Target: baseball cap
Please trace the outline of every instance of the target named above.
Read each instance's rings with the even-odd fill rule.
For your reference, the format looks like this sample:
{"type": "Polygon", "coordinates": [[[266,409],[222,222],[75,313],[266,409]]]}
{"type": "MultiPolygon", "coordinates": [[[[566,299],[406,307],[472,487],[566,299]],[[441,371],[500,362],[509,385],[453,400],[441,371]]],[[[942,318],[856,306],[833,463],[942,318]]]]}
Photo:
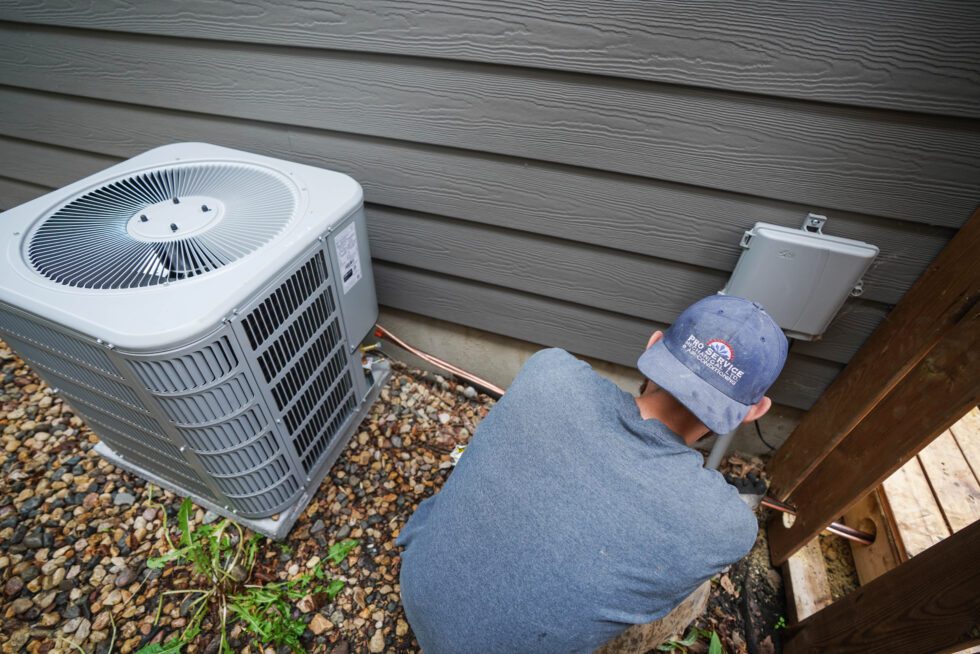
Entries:
{"type": "Polygon", "coordinates": [[[733,431],[743,420],[751,407],[763,398],[782,370],[788,351],[787,339],[777,324],[759,303],[738,297],[718,294],[698,301],[684,310],[661,339],[642,354],[637,363],[640,372],[679,401],[715,433],[724,434],[733,431]]]}

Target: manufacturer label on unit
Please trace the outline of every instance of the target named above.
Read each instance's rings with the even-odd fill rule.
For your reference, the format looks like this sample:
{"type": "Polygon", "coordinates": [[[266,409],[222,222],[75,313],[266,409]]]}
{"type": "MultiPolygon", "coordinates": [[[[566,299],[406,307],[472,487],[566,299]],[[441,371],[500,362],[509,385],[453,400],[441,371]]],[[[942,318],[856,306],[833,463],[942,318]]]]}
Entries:
{"type": "Polygon", "coordinates": [[[341,272],[344,295],[361,279],[362,273],[356,231],[356,224],[352,221],[348,226],[339,232],[335,239],[335,249],[341,272]]]}

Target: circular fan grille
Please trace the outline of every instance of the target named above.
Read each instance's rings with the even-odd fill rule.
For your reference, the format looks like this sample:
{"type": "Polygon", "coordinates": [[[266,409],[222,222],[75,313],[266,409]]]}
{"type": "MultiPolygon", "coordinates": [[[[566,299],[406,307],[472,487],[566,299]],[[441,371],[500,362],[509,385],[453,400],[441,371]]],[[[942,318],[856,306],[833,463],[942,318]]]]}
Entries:
{"type": "Polygon", "coordinates": [[[289,183],[270,171],[252,165],[218,162],[211,164],[190,163],[157,168],[116,180],[76,197],[46,217],[30,238],[27,251],[30,264],[43,276],[69,286],[96,289],[122,289],[152,286],[206,274],[249,254],[276,237],[293,217],[297,198],[289,183]]]}

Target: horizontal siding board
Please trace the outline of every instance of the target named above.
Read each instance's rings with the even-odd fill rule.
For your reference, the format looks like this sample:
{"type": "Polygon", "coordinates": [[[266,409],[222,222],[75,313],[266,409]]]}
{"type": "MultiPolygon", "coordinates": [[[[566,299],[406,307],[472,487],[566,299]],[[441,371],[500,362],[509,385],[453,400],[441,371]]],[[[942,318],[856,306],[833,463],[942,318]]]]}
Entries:
{"type": "MultiPolygon", "coordinates": [[[[432,216],[395,211],[385,207],[369,206],[367,215],[373,257],[380,260],[533,293],[647,320],[669,323],[694,300],[716,293],[728,277],[714,272],[557,239],[540,237],[432,216]]],[[[886,315],[886,309],[879,304],[855,301],[847,304],[822,339],[814,343],[800,342],[795,349],[800,353],[845,364],[886,315]]]]}
{"type": "Polygon", "coordinates": [[[335,2],[282,3],[275,0],[252,1],[246,8],[235,0],[179,0],[168,3],[165,11],[156,3],[137,0],[11,0],[0,5],[0,19],[151,34],[443,58],[589,73],[837,103],[975,117],[980,115],[980,15],[973,3],[952,1],[799,2],[755,1],[750,7],[732,2],[596,2],[557,0],[494,2],[429,1],[335,2]]]}
{"type": "Polygon", "coordinates": [[[12,208],[36,198],[51,190],[49,188],[12,179],[0,177],[0,212],[12,208]]]}
{"type": "MultiPolygon", "coordinates": [[[[388,306],[548,346],[559,346],[576,353],[632,367],[652,331],[665,327],[660,324],[516,291],[381,262],[375,265],[375,276],[380,302],[388,306]]],[[[809,408],[841,369],[841,365],[810,358],[793,352],[771,394],[775,402],[804,409],[809,408]]]]}
{"type": "MultiPolygon", "coordinates": [[[[485,225],[369,204],[367,212],[372,251],[375,259],[531,293],[651,321],[670,323],[692,300],[715,293],[725,284],[726,276],[720,272],[549,237],[491,227],[485,225]]],[[[7,164],[0,161],[0,175],[21,174],[28,180],[39,179],[50,170],[48,162],[57,161],[72,173],[56,183],[64,184],[112,164],[117,160],[64,149],[46,148],[27,142],[0,138],[0,147],[10,155],[7,164]]],[[[886,308],[876,303],[851,301],[820,342],[798,344],[799,353],[844,364],[885,316],[886,308]]]]}
{"type": "MultiPolygon", "coordinates": [[[[0,87],[0,133],[125,158],[155,146],[182,140],[203,140],[349,173],[363,184],[370,202],[562,238],[687,263],[728,273],[738,259],[740,234],[758,220],[797,227],[807,211],[824,209],[609,173],[411,143],[157,109],[0,87]]],[[[842,212],[831,212],[827,233],[877,244],[882,252],[865,278],[865,298],[895,304],[950,238],[953,230],[842,212]]],[[[37,180],[56,187],[86,174],[40,146],[19,156],[36,161],[30,165],[50,172],[37,180]]]]}
{"type": "Polygon", "coordinates": [[[976,169],[980,130],[966,121],[848,108],[681,87],[507,67],[290,48],[168,39],[76,30],[10,28],[0,28],[0,83],[124,102],[407,140],[589,167],[849,211],[956,226],[974,209],[980,190],[976,169]]]}

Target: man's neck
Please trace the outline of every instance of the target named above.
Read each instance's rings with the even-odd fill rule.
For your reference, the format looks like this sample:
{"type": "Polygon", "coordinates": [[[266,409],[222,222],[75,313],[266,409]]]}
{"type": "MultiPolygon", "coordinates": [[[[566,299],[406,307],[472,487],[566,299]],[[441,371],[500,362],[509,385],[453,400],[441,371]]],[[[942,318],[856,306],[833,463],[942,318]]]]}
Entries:
{"type": "Polygon", "coordinates": [[[709,432],[708,428],[702,423],[687,409],[668,393],[658,388],[646,391],[635,399],[642,418],[647,419],[657,419],[677,434],[690,446],[709,432]]]}

